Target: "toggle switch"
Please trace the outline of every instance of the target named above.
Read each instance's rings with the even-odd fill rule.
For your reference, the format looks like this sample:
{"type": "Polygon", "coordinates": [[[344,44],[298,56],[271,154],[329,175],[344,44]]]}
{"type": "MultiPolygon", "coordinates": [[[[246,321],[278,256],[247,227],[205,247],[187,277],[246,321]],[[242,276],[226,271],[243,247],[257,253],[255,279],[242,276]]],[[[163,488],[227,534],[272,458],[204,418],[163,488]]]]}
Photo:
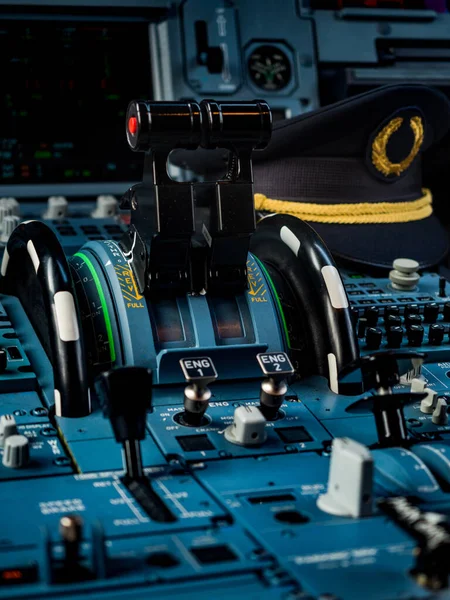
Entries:
{"type": "Polygon", "coordinates": [[[279,409],[283,402],[287,389],[286,379],[295,372],[287,354],[282,352],[272,352],[270,353],[260,353],[256,357],[263,373],[267,378],[261,383],[260,400],[260,409],[265,418],[269,421],[276,420],[279,409]]]}
{"type": "Polygon", "coordinates": [[[214,365],[212,361],[209,357],[195,357],[191,358],[184,358],[179,361],[185,378],[188,384],[184,391],[184,409],[183,418],[184,424],[194,427],[200,426],[212,395],[208,385],[216,380],[218,376],[214,365]]]}
{"type": "Polygon", "coordinates": [[[267,434],[265,430],[267,420],[257,406],[240,406],[235,409],[233,424],[226,429],[224,433],[225,439],[231,443],[243,446],[258,446],[265,442],[267,438],[267,434]]]}
{"type": "Polygon", "coordinates": [[[372,454],[366,446],[349,438],[334,438],[332,444],[332,450],[329,473],[327,493],[319,496],[317,506],[323,511],[329,514],[357,518],[371,515],[373,502],[373,474],[374,468],[372,454]]]}

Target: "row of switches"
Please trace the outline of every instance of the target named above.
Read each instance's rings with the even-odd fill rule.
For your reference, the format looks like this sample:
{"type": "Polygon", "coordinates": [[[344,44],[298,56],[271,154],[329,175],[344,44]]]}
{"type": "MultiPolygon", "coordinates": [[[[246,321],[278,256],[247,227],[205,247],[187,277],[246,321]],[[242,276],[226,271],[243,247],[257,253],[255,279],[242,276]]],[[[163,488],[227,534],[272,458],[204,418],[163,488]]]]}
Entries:
{"type": "MultiPolygon", "coordinates": [[[[14,229],[20,222],[20,205],[16,198],[10,197],[0,198],[0,241],[6,242],[14,229]]],[[[69,202],[65,196],[50,196],[47,201],[47,207],[41,218],[51,220],[60,220],[69,216],[69,202]]],[[[117,213],[118,209],[118,200],[112,195],[99,195],[96,200],[96,204],[94,209],[91,213],[91,217],[95,219],[114,217],[117,213]]]]}

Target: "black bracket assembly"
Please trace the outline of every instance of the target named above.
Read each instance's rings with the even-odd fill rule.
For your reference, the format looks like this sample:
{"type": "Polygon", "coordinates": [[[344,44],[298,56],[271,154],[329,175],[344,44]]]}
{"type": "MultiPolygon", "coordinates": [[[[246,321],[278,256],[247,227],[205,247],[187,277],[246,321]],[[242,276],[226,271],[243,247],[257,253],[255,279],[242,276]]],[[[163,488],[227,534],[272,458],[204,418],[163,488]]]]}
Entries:
{"type": "Polygon", "coordinates": [[[265,148],[270,140],[272,127],[272,114],[266,102],[259,100],[251,102],[217,102],[210,99],[199,102],[160,102],[134,101],[129,104],[126,119],[126,131],[128,143],[133,150],[146,152],[143,181],[129,189],[122,200],[121,207],[131,211],[130,227],[120,243],[133,270],[140,293],[152,296],[165,294],[204,293],[236,294],[247,288],[247,257],[250,238],[255,229],[255,219],[251,154],[253,150],[265,148]],[[177,182],[168,175],[168,158],[172,150],[180,148],[194,150],[199,147],[206,149],[225,148],[230,154],[228,174],[217,182],[177,182]]]}

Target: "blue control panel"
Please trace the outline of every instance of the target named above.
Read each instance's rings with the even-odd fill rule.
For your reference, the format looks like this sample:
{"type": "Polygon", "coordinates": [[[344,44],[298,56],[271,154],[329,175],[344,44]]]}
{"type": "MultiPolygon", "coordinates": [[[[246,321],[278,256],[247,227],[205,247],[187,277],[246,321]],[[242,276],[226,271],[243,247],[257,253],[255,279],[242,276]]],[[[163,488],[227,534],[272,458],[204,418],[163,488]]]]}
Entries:
{"type": "MultiPolygon", "coordinates": [[[[80,3],[52,0],[0,0],[0,69],[8,84],[0,92],[0,229],[1,287],[14,268],[20,281],[17,294],[0,287],[0,599],[140,600],[144,598],[202,600],[433,600],[450,597],[450,282],[439,273],[407,269],[406,276],[340,270],[351,319],[349,333],[361,358],[352,371],[337,381],[338,351],[322,348],[320,366],[304,332],[325,331],[324,320],[309,325],[316,297],[306,295],[312,309],[300,311],[255,251],[247,254],[247,290],[236,294],[180,294],[156,300],[142,294],[122,241],[131,214],[118,206],[125,191],[141,179],[143,156],[128,149],[123,130],[126,106],[133,97],[166,101],[267,99],[275,120],[295,116],[386,83],[410,82],[431,84],[449,93],[450,0],[290,0],[286,2],[214,0],[100,0],[80,3]],[[44,262],[37,244],[26,241],[16,262],[10,261],[6,247],[17,223],[40,221],[55,234],[51,241],[67,259],[66,288],[55,289],[44,302],[33,275],[44,262]],[[136,415],[134,438],[124,438],[121,426],[136,415]],[[47,335],[53,318],[61,345],[55,349],[47,335]],[[84,408],[77,415],[67,414],[67,404],[75,400],[84,408]],[[73,306],[67,300],[67,288],[74,292],[73,306]]],[[[174,179],[185,177],[171,167],[174,179]]],[[[59,269],[47,271],[48,282],[59,269]]]]}
{"type": "MultiPolygon", "coordinates": [[[[180,302],[177,312],[153,315],[151,322],[160,326],[160,337],[144,332],[151,307],[136,308],[147,301],[119,283],[130,277],[122,263],[117,239],[126,228],[126,217],[109,217],[98,221],[87,215],[47,221],[66,250],[74,277],[90,299],[100,296],[99,305],[107,308],[114,358],[109,347],[97,345],[97,358],[107,355],[109,363],[150,365],[157,375],[153,383],[152,406],[147,412],[141,450],[143,472],[153,492],[171,516],[167,520],[154,517],[125,479],[122,449],[94,394],[91,414],[74,419],[55,414],[52,365],[18,298],[3,295],[0,299],[0,334],[7,361],[0,378],[0,419],[8,415],[14,419],[14,433],[2,440],[0,472],[1,501],[0,598],[103,597],[113,598],[174,597],[222,597],[313,600],[407,599],[447,597],[446,585],[433,578],[433,567],[442,575],[442,564],[436,559],[422,565],[416,556],[428,544],[383,510],[383,500],[405,497],[425,520],[437,513],[443,524],[450,515],[450,427],[447,416],[450,393],[449,312],[448,283],[435,273],[420,273],[420,280],[408,291],[396,289],[390,277],[376,278],[348,271],[342,273],[362,356],[382,350],[413,350],[427,354],[420,368],[404,373],[394,388],[394,394],[425,390],[421,396],[413,397],[402,406],[407,444],[381,447],[374,411],[375,390],[336,394],[325,377],[317,376],[289,380],[275,419],[260,421],[261,385],[269,376],[247,357],[260,351],[269,357],[288,350],[282,322],[268,304],[250,299],[275,294],[267,274],[251,256],[250,272],[264,289],[236,303],[243,329],[227,340],[228,350],[225,354],[219,338],[208,338],[209,314],[231,323],[235,308],[202,305],[202,298],[180,302]],[[186,374],[174,367],[180,355],[192,361],[188,368],[205,368],[201,355],[211,356],[218,375],[207,384],[212,394],[202,420],[194,424],[185,421],[186,374]],[[351,508],[366,475],[360,465],[371,464],[369,509],[351,508]],[[333,493],[334,462],[343,461],[338,475],[344,507],[333,509],[319,499],[333,493]],[[13,449],[7,438],[25,439],[23,451],[13,449]],[[341,453],[336,440],[348,440],[357,446],[341,453]],[[227,361],[234,352],[235,378],[227,361]],[[114,303],[106,291],[117,285],[114,303]],[[181,341],[176,339],[178,329],[188,332],[181,341]],[[246,436],[250,430],[261,436],[257,441],[246,436]],[[420,339],[410,338],[413,325],[420,339]],[[125,330],[134,331],[135,339],[127,338],[125,330]],[[428,409],[422,396],[431,398],[428,409]],[[165,317],[170,318],[170,336],[165,317]]],[[[130,379],[123,402],[133,402],[141,392],[130,379]]],[[[106,323],[88,319],[97,333],[106,323]]],[[[0,436],[10,426],[0,422],[0,436]]]]}

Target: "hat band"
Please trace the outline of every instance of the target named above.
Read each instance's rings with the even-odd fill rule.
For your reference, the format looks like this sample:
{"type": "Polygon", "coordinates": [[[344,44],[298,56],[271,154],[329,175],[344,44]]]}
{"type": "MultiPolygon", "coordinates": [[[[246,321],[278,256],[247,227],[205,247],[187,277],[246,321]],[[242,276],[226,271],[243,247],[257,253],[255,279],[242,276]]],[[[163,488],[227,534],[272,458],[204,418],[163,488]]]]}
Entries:
{"type": "Polygon", "coordinates": [[[277,213],[286,213],[291,214],[306,221],[339,224],[365,224],[388,223],[402,223],[422,220],[433,214],[431,190],[423,188],[423,197],[412,201],[390,202],[329,204],[308,203],[271,199],[262,194],[256,193],[254,197],[256,210],[277,213]]]}

